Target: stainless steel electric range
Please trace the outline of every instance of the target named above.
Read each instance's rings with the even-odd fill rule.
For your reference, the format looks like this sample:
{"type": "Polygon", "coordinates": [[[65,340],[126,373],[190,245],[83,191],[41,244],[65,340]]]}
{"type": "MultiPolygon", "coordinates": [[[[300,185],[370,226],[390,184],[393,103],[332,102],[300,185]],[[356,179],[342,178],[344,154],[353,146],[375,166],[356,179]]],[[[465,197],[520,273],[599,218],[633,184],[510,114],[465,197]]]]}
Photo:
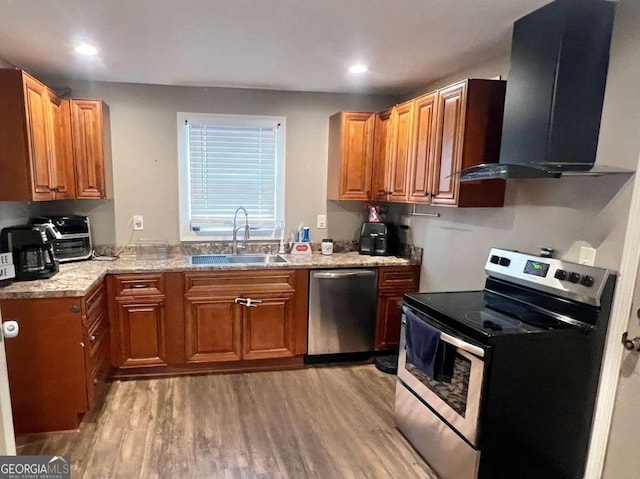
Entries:
{"type": "Polygon", "coordinates": [[[484,290],[446,293],[418,293],[405,295],[395,403],[396,426],[443,479],[490,478],[582,478],[584,472],[604,343],[615,283],[615,275],[603,269],[493,248],[485,266],[487,277],[484,290]]]}

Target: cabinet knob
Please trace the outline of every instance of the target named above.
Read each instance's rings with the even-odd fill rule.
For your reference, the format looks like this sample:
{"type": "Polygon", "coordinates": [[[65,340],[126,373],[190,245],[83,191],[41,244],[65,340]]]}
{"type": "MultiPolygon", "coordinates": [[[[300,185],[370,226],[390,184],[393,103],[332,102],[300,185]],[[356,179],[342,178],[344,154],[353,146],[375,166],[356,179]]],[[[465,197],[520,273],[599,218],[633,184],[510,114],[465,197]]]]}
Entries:
{"type": "Polygon", "coordinates": [[[90,335],[89,340],[90,338],[90,342],[94,343],[97,338],[98,337],[94,334],[92,335],[90,335]]]}
{"type": "Polygon", "coordinates": [[[100,382],[99,381],[98,378],[94,378],[93,380],[93,384],[96,385],[100,382]]]}
{"type": "Polygon", "coordinates": [[[71,310],[72,313],[79,313],[81,310],[80,306],[76,305],[72,305],[71,310]]]}

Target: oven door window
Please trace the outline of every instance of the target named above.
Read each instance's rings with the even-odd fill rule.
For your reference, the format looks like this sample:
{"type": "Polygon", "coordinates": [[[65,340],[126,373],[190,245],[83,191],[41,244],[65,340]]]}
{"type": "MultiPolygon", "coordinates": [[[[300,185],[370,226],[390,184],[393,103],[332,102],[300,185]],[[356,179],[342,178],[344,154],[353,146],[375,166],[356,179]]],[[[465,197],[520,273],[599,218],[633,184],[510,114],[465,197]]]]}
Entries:
{"type": "Polygon", "coordinates": [[[458,414],[462,417],[466,416],[469,385],[471,378],[471,361],[460,354],[456,353],[454,361],[453,374],[450,382],[442,382],[431,379],[424,373],[411,363],[407,362],[405,367],[407,371],[421,383],[434,393],[458,414]]]}

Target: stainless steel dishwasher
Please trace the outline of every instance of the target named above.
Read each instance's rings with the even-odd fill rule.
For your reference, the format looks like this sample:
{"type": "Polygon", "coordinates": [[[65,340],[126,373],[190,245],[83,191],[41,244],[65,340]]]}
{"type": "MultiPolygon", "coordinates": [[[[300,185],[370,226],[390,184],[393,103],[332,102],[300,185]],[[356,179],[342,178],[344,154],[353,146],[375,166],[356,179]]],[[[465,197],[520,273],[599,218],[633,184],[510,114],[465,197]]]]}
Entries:
{"type": "Polygon", "coordinates": [[[377,269],[355,269],[310,270],[310,277],[308,336],[308,356],[343,353],[352,353],[373,351],[374,345],[375,323],[376,313],[377,269]]]}

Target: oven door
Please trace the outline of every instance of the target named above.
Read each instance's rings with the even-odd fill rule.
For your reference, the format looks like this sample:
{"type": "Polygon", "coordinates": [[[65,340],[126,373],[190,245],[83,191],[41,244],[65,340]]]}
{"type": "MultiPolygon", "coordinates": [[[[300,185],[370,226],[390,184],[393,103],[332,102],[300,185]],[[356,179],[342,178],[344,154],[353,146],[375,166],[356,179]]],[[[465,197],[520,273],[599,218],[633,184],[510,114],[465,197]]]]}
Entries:
{"type": "MultiPolygon", "coordinates": [[[[477,447],[478,435],[479,411],[480,407],[484,372],[484,349],[458,337],[442,332],[440,339],[456,347],[453,376],[450,383],[432,380],[425,374],[406,360],[406,320],[403,314],[397,377],[416,395],[460,434],[471,444],[477,447]]],[[[436,323],[423,313],[411,310],[432,326],[437,328],[436,323]]]]}

